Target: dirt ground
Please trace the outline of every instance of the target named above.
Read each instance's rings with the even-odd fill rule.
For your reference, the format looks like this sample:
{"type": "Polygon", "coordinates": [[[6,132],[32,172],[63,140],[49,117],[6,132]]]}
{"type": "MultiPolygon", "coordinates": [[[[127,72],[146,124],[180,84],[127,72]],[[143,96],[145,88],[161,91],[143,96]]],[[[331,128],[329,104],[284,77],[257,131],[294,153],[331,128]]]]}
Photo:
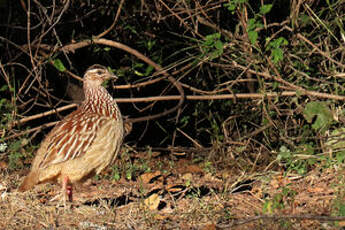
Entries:
{"type": "Polygon", "coordinates": [[[121,167],[116,169],[110,168],[100,176],[93,178],[83,185],[74,185],[74,193],[73,202],[64,207],[59,199],[51,201],[53,197],[60,193],[60,186],[55,184],[46,184],[37,186],[32,191],[21,193],[15,191],[28,169],[9,171],[5,168],[1,168],[0,197],[0,212],[1,216],[0,229],[97,229],[101,230],[112,229],[190,229],[212,230],[217,229],[340,229],[345,225],[345,221],[328,221],[322,218],[326,216],[335,216],[342,208],[344,188],[344,170],[335,168],[316,168],[305,175],[286,174],[282,171],[242,172],[238,169],[224,168],[206,161],[197,162],[191,157],[173,157],[159,153],[151,154],[148,159],[145,152],[138,156],[131,157],[131,165],[120,163],[121,167]]]}

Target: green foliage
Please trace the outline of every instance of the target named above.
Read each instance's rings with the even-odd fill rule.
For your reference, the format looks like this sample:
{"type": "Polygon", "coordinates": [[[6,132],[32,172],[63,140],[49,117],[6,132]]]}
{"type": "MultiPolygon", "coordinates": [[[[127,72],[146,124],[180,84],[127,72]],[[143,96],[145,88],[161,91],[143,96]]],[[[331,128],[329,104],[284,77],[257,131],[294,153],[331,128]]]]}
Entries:
{"type": "Polygon", "coordinates": [[[53,61],[54,66],[58,71],[62,72],[66,71],[66,68],[63,63],[59,58],[55,59],[53,61]]]}
{"type": "Polygon", "coordinates": [[[260,8],[260,14],[263,15],[264,15],[270,12],[272,8],[273,5],[271,4],[264,4],[266,5],[262,5],[260,8]]]}
{"type": "Polygon", "coordinates": [[[150,40],[152,39],[148,40],[146,44],[147,44],[146,47],[147,45],[147,50],[150,51],[151,51],[156,44],[156,40],[150,40]]]}
{"type": "MultiPolygon", "coordinates": [[[[10,101],[6,98],[2,97],[1,99],[0,97],[0,113],[2,114],[0,120],[0,125],[1,129],[6,129],[8,124],[13,121],[12,115],[13,113],[13,106],[10,101]]],[[[4,94],[7,92],[9,92],[13,90],[9,89],[8,85],[3,85],[0,89],[0,93],[3,94],[4,94]]]]}
{"type": "Polygon", "coordinates": [[[219,33],[215,33],[213,34],[207,35],[201,45],[201,48],[204,55],[208,55],[210,60],[212,60],[219,57],[223,54],[223,44],[220,39],[221,38],[221,34],[219,33]]]}
{"type": "Polygon", "coordinates": [[[151,169],[149,165],[149,161],[146,159],[140,159],[136,161],[133,162],[129,159],[128,150],[127,148],[126,150],[121,156],[121,162],[118,163],[112,166],[112,179],[117,181],[121,179],[122,175],[125,179],[129,180],[133,180],[137,178],[136,177],[142,173],[152,172],[151,171],[151,169]]]}
{"type": "Polygon", "coordinates": [[[266,200],[263,207],[263,212],[266,213],[272,214],[275,209],[282,209],[284,208],[283,197],[281,193],[277,193],[279,194],[275,194],[272,199],[266,200]]]}
{"type": "Polygon", "coordinates": [[[203,167],[204,171],[212,174],[215,173],[216,169],[215,168],[212,164],[212,162],[208,161],[206,161],[202,164],[204,164],[203,167]]]}
{"type": "MultiPolygon", "coordinates": [[[[260,11],[254,15],[254,17],[249,19],[247,25],[247,29],[248,37],[252,45],[256,44],[259,35],[257,30],[263,28],[263,24],[261,21],[261,16],[266,14],[269,13],[273,5],[271,4],[266,4],[268,5],[263,5],[260,7],[260,11]]],[[[277,52],[276,50],[275,52],[277,52]]]]}
{"type": "MultiPolygon", "coordinates": [[[[239,0],[228,0],[211,5],[201,2],[197,6],[189,1],[163,1],[167,4],[163,11],[153,1],[143,5],[138,2],[124,5],[114,28],[103,37],[126,45],[140,52],[161,66],[183,85],[186,95],[214,96],[223,94],[234,95],[233,99],[188,101],[179,112],[149,123],[147,128],[139,125],[132,138],[138,146],[152,145],[156,146],[173,144],[190,146],[193,139],[205,147],[214,147],[214,153],[207,160],[211,165],[205,165],[206,170],[212,171],[212,157],[222,164],[232,164],[234,160],[229,155],[249,165],[254,163],[261,168],[259,164],[276,165],[269,163],[276,162],[284,169],[304,174],[318,162],[328,166],[344,163],[345,157],[342,124],[345,114],[335,110],[343,106],[342,102],[324,98],[330,95],[345,95],[342,61],[343,23],[341,19],[343,5],[342,1],[326,2],[314,2],[312,8],[307,1],[301,1],[298,10],[292,1],[288,3],[239,0]],[[157,140],[150,142],[146,130],[158,131],[157,140]],[[178,132],[176,128],[183,129],[191,139],[178,132]],[[325,94],[321,97],[316,94],[307,94],[311,90],[325,94]],[[285,96],[297,88],[295,96],[285,96]],[[274,69],[267,60],[268,56],[273,61],[274,69]],[[265,97],[274,92],[278,97],[265,97]],[[277,75],[286,82],[277,81],[277,75]],[[325,54],[331,54],[332,58],[325,58],[325,54]],[[257,154],[259,148],[264,154],[257,154]],[[137,143],[143,132],[143,138],[137,143]]],[[[47,53],[46,46],[38,46],[33,49],[35,56],[30,57],[20,49],[7,49],[14,44],[23,44],[27,42],[16,29],[9,28],[4,33],[0,50],[4,53],[1,63],[7,75],[3,77],[5,83],[1,83],[0,91],[4,96],[0,98],[1,128],[5,130],[13,119],[39,114],[66,101],[64,87],[70,78],[54,78],[56,72],[52,71],[43,53],[47,53]],[[32,60],[39,65],[39,73],[30,72],[32,60]],[[13,57],[21,57],[20,65],[13,66],[13,57]],[[17,40],[11,41],[14,36],[17,40]]],[[[41,41],[51,47],[63,47],[71,42],[90,41],[96,35],[106,31],[114,21],[118,4],[109,4],[102,0],[84,4],[74,0],[65,11],[62,2],[52,6],[50,2],[32,3],[32,13],[40,22],[31,34],[33,41],[41,41]],[[53,15],[51,19],[57,24],[47,24],[46,14],[53,15]],[[63,14],[59,19],[52,9],[63,14]],[[79,18],[78,22],[66,19],[79,18]],[[80,29],[87,24],[88,30],[80,29]]],[[[61,72],[66,71],[67,63],[72,63],[70,71],[80,72],[93,62],[112,66],[119,77],[119,84],[131,84],[162,76],[151,66],[124,50],[92,43],[88,47],[78,48],[68,54],[69,61],[60,48],[49,51],[54,68],[61,72]]],[[[135,89],[126,89],[118,93],[125,97],[143,97],[178,94],[172,84],[165,79],[152,85],[135,89]]],[[[121,105],[121,112],[132,117],[158,113],[174,106],[176,101],[163,101],[150,104],[137,103],[121,105]]],[[[123,168],[114,169],[114,179],[120,179],[120,172],[126,172],[126,178],[134,178],[139,171],[151,170],[147,161],[142,161],[143,167],[123,163],[123,168]]],[[[8,9],[9,16],[2,24],[27,26],[27,17],[10,17],[10,15],[21,15],[23,8],[13,7],[8,9]]],[[[21,162],[21,150],[16,150],[14,143],[10,155],[10,162],[21,162]]],[[[45,117],[32,123],[38,126],[50,121],[53,117],[45,117]]],[[[26,124],[14,127],[13,133],[19,133],[30,125],[26,124]]]]}
{"type": "MultiPolygon", "coordinates": [[[[344,217],[345,215],[345,209],[344,192],[344,178],[343,176],[338,179],[340,179],[340,183],[333,186],[336,191],[335,196],[337,196],[333,199],[332,206],[332,215],[335,216],[339,216],[344,217]]],[[[338,225],[338,223],[335,224],[338,225]]]]}
{"type": "Polygon", "coordinates": [[[297,194],[298,193],[294,190],[289,188],[289,185],[280,188],[280,192],[273,195],[274,196],[270,199],[266,199],[263,208],[263,212],[266,213],[270,214],[274,213],[275,210],[279,210],[283,209],[288,205],[293,205],[293,203],[294,199],[297,194]]]}
{"type": "Polygon", "coordinates": [[[148,65],[148,66],[142,63],[134,63],[133,67],[132,67],[134,74],[140,77],[146,77],[152,74],[152,73],[154,69],[154,67],[150,65],[148,65]],[[144,72],[141,71],[144,70],[144,72]]]}
{"type": "Polygon", "coordinates": [[[9,144],[7,152],[8,152],[8,165],[10,169],[17,169],[22,168],[23,164],[22,161],[25,157],[23,153],[24,149],[23,150],[23,146],[27,145],[28,140],[24,138],[12,142],[10,143],[9,144]]]}
{"type": "Polygon", "coordinates": [[[273,63],[275,63],[275,64],[282,60],[283,60],[283,51],[281,47],[288,45],[288,42],[285,38],[281,37],[277,38],[279,39],[275,39],[269,42],[266,48],[266,50],[270,50],[273,63]]]}
{"type": "Polygon", "coordinates": [[[325,142],[325,146],[329,154],[328,153],[327,157],[334,155],[331,153],[334,153],[336,158],[337,164],[341,164],[344,163],[345,157],[345,128],[341,127],[332,131],[329,136],[326,140],[325,142]]]}
{"type": "Polygon", "coordinates": [[[112,179],[116,181],[119,181],[121,177],[120,171],[117,165],[114,165],[112,169],[112,179]]]}
{"type": "Polygon", "coordinates": [[[259,21],[256,20],[258,19],[252,18],[248,20],[248,28],[247,26],[248,37],[252,45],[253,43],[253,46],[256,42],[258,38],[258,32],[255,30],[258,29],[263,28],[263,24],[259,21]]]}
{"type": "Polygon", "coordinates": [[[337,202],[336,204],[338,211],[337,216],[345,216],[345,203],[343,200],[342,202],[338,200],[338,204],[337,202]]]}
{"type": "MultiPolygon", "coordinates": [[[[8,164],[10,169],[17,169],[22,167],[22,160],[24,156],[22,152],[22,146],[27,144],[27,139],[23,138],[18,140],[2,142],[0,138],[1,153],[3,152],[7,154],[8,158],[8,164]]],[[[8,127],[8,126],[13,120],[14,109],[12,103],[6,98],[2,97],[0,100],[0,105],[1,119],[0,128],[5,131],[8,127]]],[[[13,92],[15,90],[9,88],[8,85],[3,85],[0,89],[1,94],[4,95],[4,94],[13,92]]]]}
{"type": "Polygon", "coordinates": [[[227,8],[231,13],[235,13],[235,10],[242,4],[247,2],[249,0],[229,0],[228,2],[224,4],[225,8],[226,6],[227,8]]]}
{"type": "Polygon", "coordinates": [[[332,123],[333,119],[332,113],[331,112],[326,102],[314,101],[309,103],[305,106],[303,113],[303,114],[305,118],[309,123],[313,122],[312,127],[315,131],[320,131],[321,133],[325,132],[332,123]],[[313,119],[316,115],[316,119],[314,123],[313,119]]]}
{"type": "Polygon", "coordinates": [[[317,158],[314,156],[314,148],[312,144],[304,143],[303,143],[299,146],[297,146],[296,151],[293,152],[284,145],[280,146],[279,152],[277,156],[277,160],[278,162],[286,167],[288,171],[292,171],[296,172],[300,174],[305,174],[311,166],[315,164],[317,162],[317,158]]]}

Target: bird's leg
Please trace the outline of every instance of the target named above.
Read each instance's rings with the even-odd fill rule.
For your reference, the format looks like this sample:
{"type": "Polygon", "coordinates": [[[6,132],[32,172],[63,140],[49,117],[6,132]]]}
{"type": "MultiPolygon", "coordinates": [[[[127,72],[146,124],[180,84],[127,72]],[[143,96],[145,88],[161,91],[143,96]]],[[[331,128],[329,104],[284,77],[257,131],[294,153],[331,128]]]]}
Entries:
{"type": "Polygon", "coordinates": [[[64,178],[63,176],[62,186],[62,190],[64,206],[66,207],[66,200],[68,199],[69,202],[72,202],[73,200],[72,186],[68,177],[69,176],[65,176],[64,178]]]}

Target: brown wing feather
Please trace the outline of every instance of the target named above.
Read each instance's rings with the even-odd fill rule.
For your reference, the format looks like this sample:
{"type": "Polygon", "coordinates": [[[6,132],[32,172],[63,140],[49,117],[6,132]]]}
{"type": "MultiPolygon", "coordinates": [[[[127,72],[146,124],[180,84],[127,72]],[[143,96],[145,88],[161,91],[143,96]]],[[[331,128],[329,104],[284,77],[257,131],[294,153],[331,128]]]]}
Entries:
{"type": "Polygon", "coordinates": [[[45,168],[51,165],[56,164],[72,159],[82,156],[86,151],[92,144],[99,128],[102,124],[107,118],[99,116],[93,113],[84,113],[79,110],[75,111],[63,119],[51,132],[52,135],[48,135],[47,140],[47,147],[44,156],[39,164],[39,168],[45,168]]]}

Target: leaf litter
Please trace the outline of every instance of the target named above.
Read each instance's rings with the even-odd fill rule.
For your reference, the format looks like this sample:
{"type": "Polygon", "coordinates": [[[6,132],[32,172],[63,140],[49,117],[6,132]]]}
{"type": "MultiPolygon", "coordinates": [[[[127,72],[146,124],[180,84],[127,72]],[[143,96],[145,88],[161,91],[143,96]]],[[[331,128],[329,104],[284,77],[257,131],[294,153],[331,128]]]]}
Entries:
{"type": "MultiPolygon", "coordinates": [[[[215,171],[210,172],[203,163],[195,163],[193,159],[183,158],[176,158],[172,159],[163,154],[155,154],[153,158],[146,159],[149,170],[137,170],[129,181],[123,175],[119,181],[112,180],[112,169],[107,170],[100,176],[89,181],[85,185],[75,185],[74,201],[69,209],[58,205],[58,201],[50,202],[51,198],[60,192],[59,184],[46,184],[37,186],[31,191],[24,193],[18,193],[16,189],[22,178],[23,171],[13,171],[1,170],[0,195],[0,213],[3,218],[0,224],[0,229],[216,229],[280,229],[285,226],[289,229],[313,229],[336,228],[342,226],[344,222],[321,222],[317,220],[306,220],[285,219],[277,221],[268,219],[239,224],[239,221],[260,215],[307,215],[327,216],[336,215],[338,204],[343,202],[344,171],[333,168],[316,168],[304,176],[275,171],[271,171],[248,173],[239,173],[238,169],[213,166],[215,171]]],[[[135,158],[131,164],[140,164],[139,159],[135,158]]]]}

